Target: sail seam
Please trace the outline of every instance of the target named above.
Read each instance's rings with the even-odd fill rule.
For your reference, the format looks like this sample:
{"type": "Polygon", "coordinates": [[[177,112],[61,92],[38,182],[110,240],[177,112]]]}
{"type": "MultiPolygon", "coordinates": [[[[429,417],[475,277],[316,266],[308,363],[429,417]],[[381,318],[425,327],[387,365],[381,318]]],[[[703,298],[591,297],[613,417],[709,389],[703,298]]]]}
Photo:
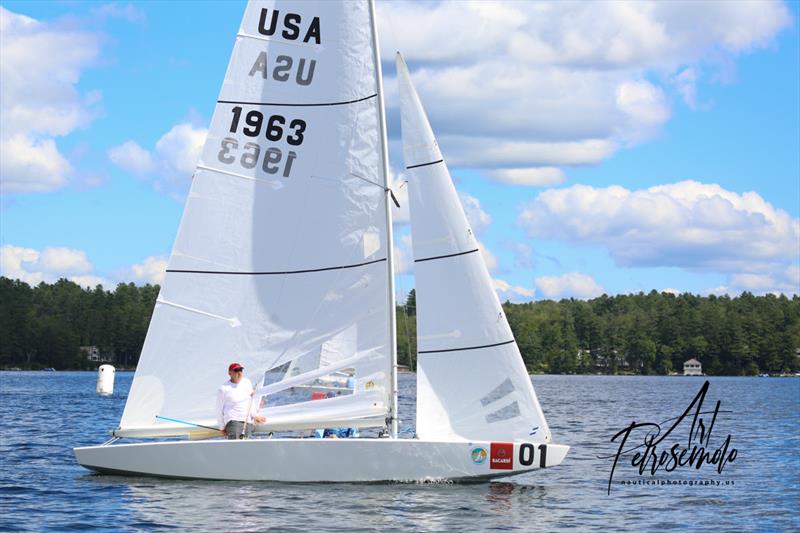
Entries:
{"type": "Polygon", "coordinates": [[[171,273],[217,274],[224,275],[283,275],[308,273],[355,268],[386,261],[386,258],[355,264],[301,270],[285,271],[263,271],[249,272],[227,271],[188,270],[184,269],[167,269],[166,272],[171,273]]]}
{"type": "Polygon", "coordinates": [[[319,50],[322,48],[320,45],[301,43],[290,41],[283,39],[275,39],[246,33],[242,32],[238,32],[237,37],[247,38],[257,40],[269,42],[273,42],[287,45],[313,49],[315,50],[319,50]]]}
{"type": "Polygon", "coordinates": [[[258,183],[270,185],[274,188],[278,188],[282,186],[278,180],[268,180],[251,176],[247,176],[242,174],[211,167],[201,164],[199,164],[195,167],[200,170],[205,170],[241,179],[257,182],[258,183]]]}
{"type": "Polygon", "coordinates": [[[458,351],[462,351],[480,349],[489,348],[513,343],[516,341],[513,339],[508,341],[487,345],[458,348],[436,350],[432,350],[418,351],[418,354],[431,353],[451,352],[458,351]]]}
{"type": "Polygon", "coordinates": [[[222,104],[255,105],[253,106],[275,106],[298,107],[313,107],[336,106],[352,104],[362,102],[377,97],[377,93],[354,100],[335,102],[313,103],[291,103],[269,102],[229,101],[231,100],[218,100],[217,103],[222,104]]]}
{"type": "Polygon", "coordinates": [[[436,164],[441,163],[445,161],[442,159],[439,160],[430,162],[408,166],[406,168],[407,170],[436,164]]]}
{"type": "Polygon", "coordinates": [[[428,261],[446,258],[458,256],[465,255],[477,252],[480,250],[478,248],[468,251],[451,254],[432,257],[425,258],[421,259],[414,260],[415,263],[428,261]]]}

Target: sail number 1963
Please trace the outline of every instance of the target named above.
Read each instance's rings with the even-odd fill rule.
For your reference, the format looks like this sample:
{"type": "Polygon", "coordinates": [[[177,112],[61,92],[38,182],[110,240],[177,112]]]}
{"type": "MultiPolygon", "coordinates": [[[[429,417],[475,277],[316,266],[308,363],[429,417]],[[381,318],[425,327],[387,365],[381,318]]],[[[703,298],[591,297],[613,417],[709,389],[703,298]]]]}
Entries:
{"type": "MultiPolygon", "coordinates": [[[[295,119],[288,121],[284,116],[276,114],[266,117],[258,110],[252,110],[246,113],[242,119],[242,107],[236,106],[231,110],[233,115],[229,129],[230,133],[237,133],[241,122],[243,122],[241,133],[256,140],[263,133],[268,141],[277,142],[284,140],[291,146],[300,146],[303,142],[306,129],[306,122],[301,119],[295,119]]],[[[290,177],[292,165],[297,156],[295,151],[289,150],[285,157],[281,149],[273,146],[265,150],[256,142],[246,142],[240,151],[239,140],[232,137],[226,137],[221,140],[220,149],[218,156],[219,161],[228,165],[237,162],[245,169],[254,169],[261,161],[261,169],[267,174],[276,174],[280,172],[283,177],[290,177]]]]}

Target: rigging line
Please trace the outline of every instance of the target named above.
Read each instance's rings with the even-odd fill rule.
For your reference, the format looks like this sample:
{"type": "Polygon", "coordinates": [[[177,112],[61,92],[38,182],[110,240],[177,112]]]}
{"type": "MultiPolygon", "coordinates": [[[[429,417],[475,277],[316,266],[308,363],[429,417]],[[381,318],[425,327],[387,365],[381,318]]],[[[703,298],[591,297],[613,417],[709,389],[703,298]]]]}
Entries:
{"type": "Polygon", "coordinates": [[[381,184],[378,183],[360,175],[353,172],[349,172],[348,175],[352,176],[372,185],[376,186],[384,190],[384,191],[388,191],[389,189],[381,184]]]}
{"type": "Polygon", "coordinates": [[[445,162],[443,161],[445,160],[441,159],[440,160],[419,164],[407,166],[406,167],[407,170],[415,168],[427,166],[436,164],[441,163],[445,162]]]}
{"type": "Polygon", "coordinates": [[[385,191],[389,193],[391,199],[398,209],[401,207],[398,200],[393,191],[390,187],[387,187],[377,183],[357,174],[350,172],[349,175],[355,177],[375,186],[379,187],[385,191]]]}
{"type": "Polygon", "coordinates": [[[218,100],[217,104],[236,104],[243,105],[266,106],[304,107],[315,107],[336,106],[352,104],[362,102],[377,97],[377,93],[365,97],[353,100],[336,102],[316,103],[290,103],[268,102],[230,101],[232,100],[218,100]]]}
{"type": "Polygon", "coordinates": [[[326,271],[340,270],[359,267],[381,262],[386,261],[386,257],[366,262],[355,264],[304,270],[284,271],[269,271],[249,272],[227,271],[213,271],[199,270],[177,269],[167,269],[166,272],[173,273],[215,274],[224,275],[284,275],[310,273],[326,271]]]}
{"type": "Polygon", "coordinates": [[[513,343],[516,341],[513,339],[508,341],[487,345],[458,348],[438,350],[434,350],[418,351],[418,354],[447,352],[462,351],[470,350],[481,349],[500,346],[513,343]]]}
{"type": "Polygon", "coordinates": [[[221,431],[221,429],[208,426],[190,422],[185,421],[167,417],[159,416],[161,415],[156,415],[155,418],[164,420],[183,424],[207,429],[215,431],[221,431]]]}
{"type": "Polygon", "coordinates": [[[415,263],[428,261],[458,256],[470,254],[480,251],[477,247],[476,249],[452,254],[430,257],[428,258],[418,259],[414,261],[415,263]]]}

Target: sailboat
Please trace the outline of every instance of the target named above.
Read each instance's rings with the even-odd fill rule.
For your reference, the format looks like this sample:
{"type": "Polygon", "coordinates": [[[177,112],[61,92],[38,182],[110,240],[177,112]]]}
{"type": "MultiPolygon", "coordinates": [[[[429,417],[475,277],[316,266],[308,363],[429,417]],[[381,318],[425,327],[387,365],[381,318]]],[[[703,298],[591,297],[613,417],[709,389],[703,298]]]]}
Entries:
{"type": "Polygon", "coordinates": [[[97,472],[184,478],[302,482],[355,482],[489,479],[557,465],[564,459],[569,447],[552,443],[549,428],[423,109],[402,59],[398,58],[404,152],[408,168],[417,300],[418,346],[416,435],[406,439],[398,435],[396,338],[391,208],[382,79],[373,2],[285,1],[248,2],[200,160],[197,165],[172,253],[120,423],[107,443],[74,449],[78,463],[97,472]],[[223,441],[214,421],[215,396],[230,361],[239,361],[257,384],[256,395],[266,400],[256,438],[223,441]],[[280,395],[345,372],[353,385],[335,396],[313,400],[301,394],[280,395]],[[301,437],[303,432],[323,427],[373,428],[381,431],[373,438],[323,439],[301,437]]]}

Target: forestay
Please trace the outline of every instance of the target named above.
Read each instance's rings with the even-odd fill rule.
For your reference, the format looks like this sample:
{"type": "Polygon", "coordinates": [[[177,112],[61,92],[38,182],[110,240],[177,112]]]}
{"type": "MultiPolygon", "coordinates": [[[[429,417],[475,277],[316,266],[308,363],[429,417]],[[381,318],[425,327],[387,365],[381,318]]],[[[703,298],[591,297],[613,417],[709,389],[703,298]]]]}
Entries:
{"type": "Polygon", "coordinates": [[[526,369],[481,255],[478,243],[468,223],[439,148],[402,58],[398,54],[397,65],[400,93],[403,148],[409,184],[409,196],[413,245],[418,341],[416,432],[419,438],[429,440],[449,440],[456,438],[469,440],[549,442],[550,433],[526,369]]]}
{"type": "Polygon", "coordinates": [[[307,384],[337,370],[352,373],[356,383],[352,394],[319,401],[272,407],[267,397],[267,430],[300,429],[347,421],[359,426],[383,425],[391,404],[391,296],[385,171],[381,141],[382,122],[371,10],[368,2],[346,3],[322,1],[283,2],[279,0],[248,3],[189,195],[118,434],[130,436],[185,434],[192,427],[155,418],[162,417],[199,424],[213,424],[216,392],[231,361],[239,361],[257,386],[265,375],[286,372],[261,392],[271,394],[295,385],[307,384]],[[302,359],[314,364],[291,364],[302,359]]]}

